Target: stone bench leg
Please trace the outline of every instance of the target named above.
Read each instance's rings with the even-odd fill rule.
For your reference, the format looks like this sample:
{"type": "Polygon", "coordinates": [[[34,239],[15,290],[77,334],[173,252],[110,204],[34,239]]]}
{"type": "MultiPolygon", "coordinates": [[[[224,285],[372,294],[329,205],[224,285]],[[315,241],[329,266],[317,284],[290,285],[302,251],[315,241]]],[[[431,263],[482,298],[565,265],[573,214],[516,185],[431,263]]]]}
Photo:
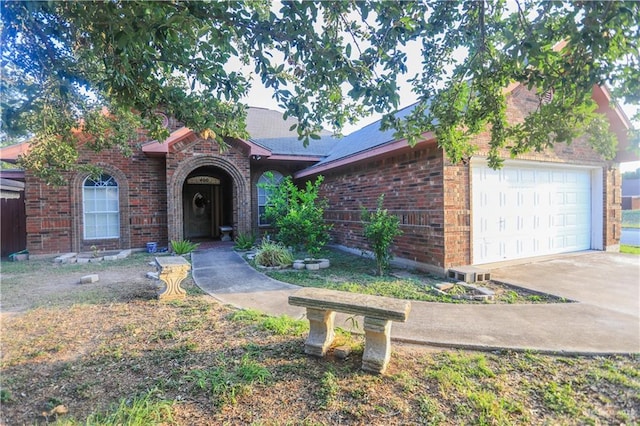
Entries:
{"type": "Polygon", "coordinates": [[[163,268],[159,275],[160,280],[165,283],[166,287],[164,291],[158,295],[158,300],[168,300],[183,299],[186,295],[186,291],[181,288],[180,284],[187,276],[189,271],[189,267],[176,267],[172,268],[163,268]]]}
{"type": "Polygon", "coordinates": [[[305,343],[305,353],[321,357],[325,355],[329,347],[332,343],[335,337],[334,330],[334,324],[335,312],[319,309],[307,308],[307,317],[310,323],[310,331],[305,343]]]}
{"type": "Polygon", "coordinates": [[[386,369],[390,359],[391,346],[390,337],[390,333],[392,321],[376,318],[364,317],[365,345],[362,361],[362,369],[373,373],[382,374],[386,369]]]}

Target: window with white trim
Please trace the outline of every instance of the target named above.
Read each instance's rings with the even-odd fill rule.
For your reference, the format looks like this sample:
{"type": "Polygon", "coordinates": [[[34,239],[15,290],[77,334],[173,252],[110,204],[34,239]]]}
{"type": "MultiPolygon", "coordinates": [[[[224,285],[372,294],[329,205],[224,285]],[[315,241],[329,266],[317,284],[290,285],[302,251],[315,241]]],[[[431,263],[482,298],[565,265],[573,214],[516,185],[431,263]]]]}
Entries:
{"type": "Polygon", "coordinates": [[[99,178],[95,179],[88,177],[84,180],[83,187],[83,217],[84,239],[90,240],[96,239],[119,238],[120,234],[119,207],[119,194],[118,185],[114,178],[110,175],[102,174],[99,178]]]}
{"type": "Polygon", "coordinates": [[[266,226],[270,225],[264,216],[266,211],[266,207],[268,203],[271,191],[269,188],[265,188],[264,185],[268,184],[279,183],[283,179],[283,175],[276,171],[267,171],[261,175],[258,181],[257,191],[258,197],[258,226],[266,226]]]}

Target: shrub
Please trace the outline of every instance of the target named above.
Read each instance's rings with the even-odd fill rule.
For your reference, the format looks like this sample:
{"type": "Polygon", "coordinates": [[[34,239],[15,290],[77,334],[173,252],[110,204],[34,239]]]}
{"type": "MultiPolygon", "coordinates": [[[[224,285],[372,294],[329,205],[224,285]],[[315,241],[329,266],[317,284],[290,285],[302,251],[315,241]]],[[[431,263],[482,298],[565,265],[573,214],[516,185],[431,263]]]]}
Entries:
{"type": "Polygon", "coordinates": [[[390,248],[395,237],[401,235],[402,231],[399,228],[399,220],[397,216],[389,214],[387,210],[382,208],[385,194],[381,194],[377,201],[377,208],[375,212],[370,212],[363,208],[361,218],[364,223],[364,235],[371,247],[375,257],[377,265],[377,274],[381,276],[388,267],[391,257],[390,248]]]}
{"type": "Polygon", "coordinates": [[[241,233],[236,236],[234,241],[235,243],[234,248],[238,250],[250,250],[255,244],[257,238],[254,233],[241,233]]]}
{"type": "Polygon", "coordinates": [[[265,211],[266,218],[273,224],[277,231],[276,238],[286,246],[294,247],[295,250],[305,250],[312,255],[317,255],[328,241],[331,226],[325,223],[323,215],[327,204],[326,199],[320,199],[318,194],[320,186],[323,181],[323,177],[319,175],[315,182],[308,181],[303,189],[298,188],[289,176],[285,178],[278,184],[269,184],[263,185],[271,191],[265,211]]]}
{"type": "Polygon", "coordinates": [[[287,248],[280,244],[266,240],[265,239],[259,248],[254,260],[258,265],[266,267],[286,267],[292,265],[294,258],[291,252],[287,248]]]}
{"type": "Polygon", "coordinates": [[[171,242],[172,249],[175,254],[180,255],[186,254],[191,252],[195,250],[199,245],[199,243],[194,243],[188,240],[175,241],[173,239],[171,242]]]}

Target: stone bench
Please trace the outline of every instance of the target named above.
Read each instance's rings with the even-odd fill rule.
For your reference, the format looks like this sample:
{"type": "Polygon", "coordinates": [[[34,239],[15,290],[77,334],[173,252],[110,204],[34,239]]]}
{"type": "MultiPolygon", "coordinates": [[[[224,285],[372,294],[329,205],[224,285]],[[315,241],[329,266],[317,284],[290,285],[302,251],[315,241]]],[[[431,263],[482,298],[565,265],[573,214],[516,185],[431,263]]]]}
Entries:
{"type": "Polygon", "coordinates": [[[181,299],[186,296],[185,290],[181,288],[180,284],[187,276],[191,268],[190,263],[184,258],[180,256],[164,256],[162,257],[156,257],[155,260],[157,267],[159,271],[158,278],[165,283],[166,287],[158,296],[158,300],[172,300],[181,299]]]}
{"type": "Polygon", "coordinates": [[[334,340],[334,320],[336,312],[364,316],[365,347],[362,359],[362,370],[382,374],[386,369],[390,359],[391,346],[390,341],[390,333],[392,321],[406,322],[411,306],[409,301],[386,297],[360,294],[317,288],[304,288],[289,296],[289,305],[305,307],[307,311],[307,317],[310,323],[310,331],[305,343],[305,353],[317,356],[324,356],[334,340]]]}

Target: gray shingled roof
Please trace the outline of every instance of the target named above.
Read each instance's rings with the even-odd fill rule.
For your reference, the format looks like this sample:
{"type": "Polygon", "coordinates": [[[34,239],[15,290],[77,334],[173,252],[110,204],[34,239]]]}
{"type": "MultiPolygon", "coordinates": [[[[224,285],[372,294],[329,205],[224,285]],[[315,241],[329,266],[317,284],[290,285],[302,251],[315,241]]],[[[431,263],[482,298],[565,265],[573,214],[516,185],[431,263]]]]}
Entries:
{"type": "MultiPolygon", "coordinates": [[[[304,147],[302,141],[297,140],[297,132],[288,130],[296,121],[291,118],[282,121],[282,112],[252,107],[248,109],[247,128],[252,141],[270,150],[273,154],[294,155],[309,155],[326,157],[310,168],[342,159],[396,141],[393,130],[380,131],[381,120],[372,123],[342,138],[335,138],[328,132],[323,132],[321,139],[317,140],[311,140],[308,147],[304,147]]],[[[405,118],[415,107],[415,103],[398,111],[395,115],[399,118],[405,118]]]]}
{"type": "Polygon", "coordinates": [[[298,139],[296,130],[289,130],[296,120],[290,117],[284,120],[282,112],[263,108],[249,107],[247,113],[247,130],[250,136],[251,141],[270,150],[272,154],[291,155],[299,155],[326,156],[338,140],[332,137],[330,132],[325,130],[320,133],[323,139],[317,140],[312,140],[310,144],[305,148],[302,141],[298,139]]]}
{"type": "Polygon", "coordinates": [[[296,137],[282,138],[262,139],[256,140],[252,137],[252,141],[270,150],[275,155],[289,155],[312,156],[325,157],[338,142],[342,141],[329,135],[317,140],[311,140],[307,147],[304,147],[303,142],[296,137]]]}
{"type": "MultiPolygon", "coordinates": [[[[396,141],[393,129],[382,131],[380,129],[381,119],[346,136],[339,141],[324,159],[315,165],[310,167],[311,168],[352,156],[359,153],[396,141]]],[[[415,107],[415,103],[397,112],[395,116],[399,118],[405,118],[415,107]]]]}
{"type": "Polygon", "coordinates": [[[256,140],[295,136],[295,131],[290,131],[289,128],[296,123],[295,119],[290,117],[283,121],[283,113],[278,111],[263,108],[253,107],[247,108],[247,117],[246,122],[247,130],[252,140],[256,140]]]}

